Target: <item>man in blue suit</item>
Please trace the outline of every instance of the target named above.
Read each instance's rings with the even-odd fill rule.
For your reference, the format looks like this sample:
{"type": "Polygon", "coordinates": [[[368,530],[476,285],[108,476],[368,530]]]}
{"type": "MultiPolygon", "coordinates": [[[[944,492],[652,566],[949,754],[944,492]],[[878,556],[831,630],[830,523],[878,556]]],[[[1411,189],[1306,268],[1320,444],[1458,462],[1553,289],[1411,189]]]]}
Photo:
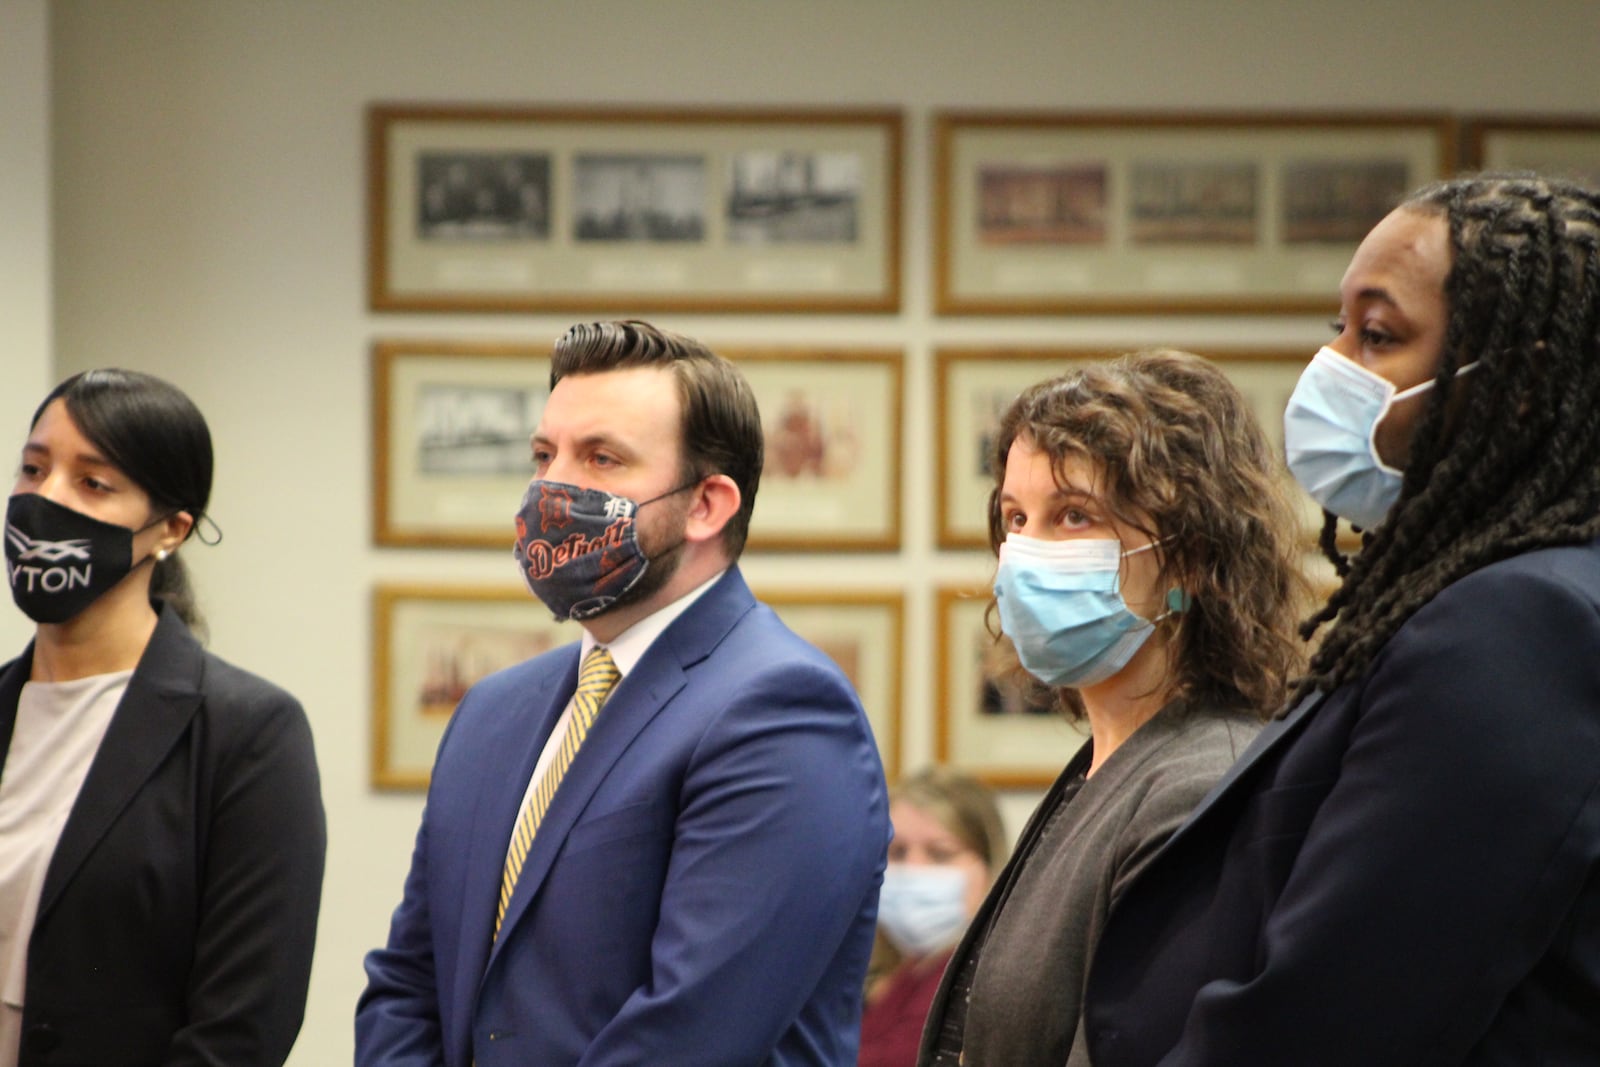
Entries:
{"type": "Polygon", "coordinates": [[[691,340],[632,322],[575,326],[554,347],[551,394],[532,445],[536,472],[517,520],[517,560],[531,589],[557,616],[582,622],[583,640],[484,679],[464,697],[440,746],[410,872],[384,948],[371,952],[356,1021],[358,1067],[622,1065],[855,1064],[861,995],[889,833],[881,765],[863,711],[843,673],[753,599],[735,564],[743,546],[764,459],[760,421],[751,388],[733,366],[691,340]]]}

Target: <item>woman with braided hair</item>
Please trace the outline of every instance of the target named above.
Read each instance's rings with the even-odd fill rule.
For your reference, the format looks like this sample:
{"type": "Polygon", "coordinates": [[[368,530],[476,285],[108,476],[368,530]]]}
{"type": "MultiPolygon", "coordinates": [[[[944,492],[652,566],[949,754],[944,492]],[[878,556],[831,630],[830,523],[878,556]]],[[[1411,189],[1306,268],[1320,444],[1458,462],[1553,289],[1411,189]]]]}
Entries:
{"type": "Polygon", "coordinates": [[[1083,1013],[1095,1067],[1600,1064],[1600,193],[1536,176],[1486,176],[1439,183],[1416,192],[1368,234],[1343,278],[1336,335],[1307,368],[1285,414],[1289,467],[1329,514],[1322,542],[1343,582],[1302,632],[1324,634],[1295,697],[1124,895],[1104,930],[1083,1013]],[[1363,530],[1361,553],[1347,560],[1334,547],[1335,516],[1363,530]]]}

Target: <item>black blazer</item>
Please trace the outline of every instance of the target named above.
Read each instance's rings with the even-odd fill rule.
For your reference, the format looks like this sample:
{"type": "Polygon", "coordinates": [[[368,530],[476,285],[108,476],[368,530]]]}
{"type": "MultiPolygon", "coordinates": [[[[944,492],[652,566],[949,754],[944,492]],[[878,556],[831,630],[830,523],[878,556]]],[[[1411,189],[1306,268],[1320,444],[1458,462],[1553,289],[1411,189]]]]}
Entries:
{"type": "MultiPolygon", "coordinates": [[[[24,1065],[281,1065],[302,1021],[322,880],[326,829],[311,736],[302,708],[288,693],[205,652],[170,608],[165,608],[100,745],[47,868],[29,949],[20,1063],[24,1065]]],[[[0,761],[8,751],[21,689],[31,670],[32,648],[0,670],[0,761]]]]}
{"type": "Polygon", "coordinates": [[[1458,580],[1415,614],[1380,651],[1363,679],[1307,701],[1268,727],[1112,911],[1086,993],[1085,1017],[1095,1067],[1227,1065],[1233,1067],[1600,1064],[1600,548],[1600,542],[1515,556],[1458,580]]]}

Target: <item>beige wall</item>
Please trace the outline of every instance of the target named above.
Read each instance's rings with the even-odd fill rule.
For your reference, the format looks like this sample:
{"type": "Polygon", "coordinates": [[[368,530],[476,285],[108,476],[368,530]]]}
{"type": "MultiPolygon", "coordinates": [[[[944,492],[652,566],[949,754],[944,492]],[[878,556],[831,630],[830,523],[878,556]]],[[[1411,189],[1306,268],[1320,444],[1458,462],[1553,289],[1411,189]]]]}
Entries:
{"type": "MultiPolygon", "coordinates": [[[[904,312],[890,316],[657,316],[663,323],[717,343],[894,344],[907,350],[905,547],[897,556],[827,558],[827,584],[903,585],[908,598],[905,766],[931,755],[933,584],[985,578],[987,560],[933,550],[929,351],[936,343],[1272,343],[1314,350],[1326,334],[1322,317],[1152,319],[1101,318],[934,321],[928,308],[929,112],[938,107],[1580,110],[1600,99],[1600,7],[1589,0],[1541,0],[1508,17],[1500,0],[1412,0],[1409,4],[1043,0],[591,0],[587,3],[180,0],[134,3],[10,0],[0,5],[0,100],[21,100],[22,128],[0,125],[0,200],[31,229],[43,216],[42,154],[29,132],[51,117],[55,236],[0,246],[0,344],[34,397],[47,377],[114,362],[172,377],[193,394],[214,425],[220,459],[214,510],[227,535],[221,547],[187,549],[201,583],[218,652],[287,686],[306,702],[316,733],[332,830],[323,922],[307,1024],[293,1063],[300,1067],[348,1063],[362,952],[382,938],[406,867],[421,798],[369,791],[369,591],[378,580],[513,582],[508,553],[376,550],[370,545],[367,345],[377,337],[549,339],[578,316],[375,315],[365,310],[362,109],[374,100],[899,106],[908,114],[904,312]],[[52,270],[54,307],[28,284],[52,270]],[[54,360],[34,357],[53,322],[54,360]],[[40,81],[47,56],[53,115],[40,81]],[[7,312],[21,291],[22,322],[7,312]]],[[[756,584],[814,581],[816,557],[758,556],[745,567],[756,584]]],[[[23,406],[8,374],[0,411],[16,427],[23,406]]],[[[1014,824],[1033,798],[1009,801],[1014,824]]]]}
{"type": "MultiPolygon", "coordinates": [[[[50,300],[49,194],[48,21],[45,0],[10,0],[0,4],[0,427],[18,436],[1,438],[6,455],[4,470],[9,476],[16,464],[13,440],[20,446],[20,432],[52,379],[50,300]]],[[[31,636],[31,624],[19,612],[0,609],[0,659],[7,658],[31,636]]]]}

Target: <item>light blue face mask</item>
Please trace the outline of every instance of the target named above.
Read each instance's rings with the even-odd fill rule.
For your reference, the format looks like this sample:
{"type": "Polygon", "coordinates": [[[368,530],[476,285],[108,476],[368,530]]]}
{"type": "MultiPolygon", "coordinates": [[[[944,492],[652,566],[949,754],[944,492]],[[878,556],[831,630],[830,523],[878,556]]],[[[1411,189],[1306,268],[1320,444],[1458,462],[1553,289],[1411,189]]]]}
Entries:
{"type": "Polygon", "coordinates": [[[1121,559],[1154,548],[1156,541],[1124,553],[1117,539],[1040,540],[1011,533],[1000,549],[995,592],[1003,632],[1012,640],[1024,669],[1050,687],[1084,687],[1104,681],[1123,669],[1153,631],[1154,623],[1188,606],[1184,594],[1175,588],[1167,596],[1168,612],[1149,621],[1132,612],[1118,590],[1121,559]]]}
{"type": "MultiPolygon", "coordinates": [[[[1399,392],[1390,382],[1325,346],[1317,352],[1302,374],[1285,410],[1284,423],[1287,463],[1295,479],[1323,508],[1365,530],[1381,523],[1400,496],[1403,473],[1382,462],[1375,444],[1376,428],[1395,403],[1433,388],[1433,379],[1399,392]]],[[[1471,370],[1475,363],[1459,369],[1458,374],[1471,370]]]]}
{"type": "Polygon", "coordinates": [[[954,944],[969,922],[966,907],[969,875],[964,869],[948,865],[917,865],[890,863],[886,869],[879,899],[878,921],[884,932],[901,951],[911,956],[925,956],[954,944]]]}

